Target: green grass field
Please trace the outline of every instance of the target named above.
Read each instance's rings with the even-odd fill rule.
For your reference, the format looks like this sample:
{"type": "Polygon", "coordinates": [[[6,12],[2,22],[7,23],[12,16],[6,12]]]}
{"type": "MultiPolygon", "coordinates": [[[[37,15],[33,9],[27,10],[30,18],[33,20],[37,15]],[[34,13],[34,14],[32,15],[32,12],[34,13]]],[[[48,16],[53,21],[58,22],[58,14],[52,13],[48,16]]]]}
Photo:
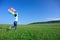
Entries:
{"type": "Polygon", "coordinates": [[[60,40],[60,24],[56,24],[58,23],[54,24],[37,24],[25,25],[18,25],[16,32],[15,33],[13,28],[10,30],[8,30],[9,26],[10,26],[12,25],[4,24],[0,24],[0,40],[60,40]]]}

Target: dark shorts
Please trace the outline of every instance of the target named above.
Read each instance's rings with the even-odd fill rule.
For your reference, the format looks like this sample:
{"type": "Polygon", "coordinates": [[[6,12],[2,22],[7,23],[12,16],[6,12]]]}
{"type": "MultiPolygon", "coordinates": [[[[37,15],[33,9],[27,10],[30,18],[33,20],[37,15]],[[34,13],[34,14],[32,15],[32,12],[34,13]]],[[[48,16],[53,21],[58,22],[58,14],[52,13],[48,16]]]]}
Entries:
{"type": "Polygon", "coordinates": [[[14,25],[16,28],[17,24],[17,21],[14,21],[14,25]]]}

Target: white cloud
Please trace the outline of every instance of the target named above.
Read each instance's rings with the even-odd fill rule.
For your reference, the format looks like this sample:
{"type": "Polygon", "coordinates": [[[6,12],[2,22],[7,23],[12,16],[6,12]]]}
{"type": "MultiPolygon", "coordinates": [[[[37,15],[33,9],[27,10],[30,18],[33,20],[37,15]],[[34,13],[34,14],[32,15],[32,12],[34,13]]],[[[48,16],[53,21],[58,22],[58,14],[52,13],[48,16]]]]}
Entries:
{"type": "Polygon", "coordinates": [[[56,20],[60,20],[60,18],[46,18],[47,21],[56,20]]]}

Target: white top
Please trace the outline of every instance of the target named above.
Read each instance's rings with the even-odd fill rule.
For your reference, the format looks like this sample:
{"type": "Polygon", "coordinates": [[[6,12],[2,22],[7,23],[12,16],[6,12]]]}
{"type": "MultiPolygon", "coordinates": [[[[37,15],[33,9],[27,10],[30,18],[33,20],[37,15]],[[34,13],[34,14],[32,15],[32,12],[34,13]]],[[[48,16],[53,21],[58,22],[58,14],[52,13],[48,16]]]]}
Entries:
{"type": "Polygon", "coordinates": [[[18,21],[18,12],[17,14],[16,12],[17,16],[15,18],[14,16],[14,21],[18,21]]]}

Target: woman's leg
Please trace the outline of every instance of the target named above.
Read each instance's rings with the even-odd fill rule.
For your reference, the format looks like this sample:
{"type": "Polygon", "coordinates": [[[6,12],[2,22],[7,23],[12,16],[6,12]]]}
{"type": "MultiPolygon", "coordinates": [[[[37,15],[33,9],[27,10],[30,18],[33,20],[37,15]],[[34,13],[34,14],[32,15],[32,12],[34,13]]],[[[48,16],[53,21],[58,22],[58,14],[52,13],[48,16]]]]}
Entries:
{"type": "Polygon", "coordinates": [[[14,20],[12,28],[14,28],[15,24],[15,22],[14,20]]]}
{"type": "Polygon", "coordinates": [[[17,27],[17,22],[15,20],[14,25],[15,31],[17,27]]]}

